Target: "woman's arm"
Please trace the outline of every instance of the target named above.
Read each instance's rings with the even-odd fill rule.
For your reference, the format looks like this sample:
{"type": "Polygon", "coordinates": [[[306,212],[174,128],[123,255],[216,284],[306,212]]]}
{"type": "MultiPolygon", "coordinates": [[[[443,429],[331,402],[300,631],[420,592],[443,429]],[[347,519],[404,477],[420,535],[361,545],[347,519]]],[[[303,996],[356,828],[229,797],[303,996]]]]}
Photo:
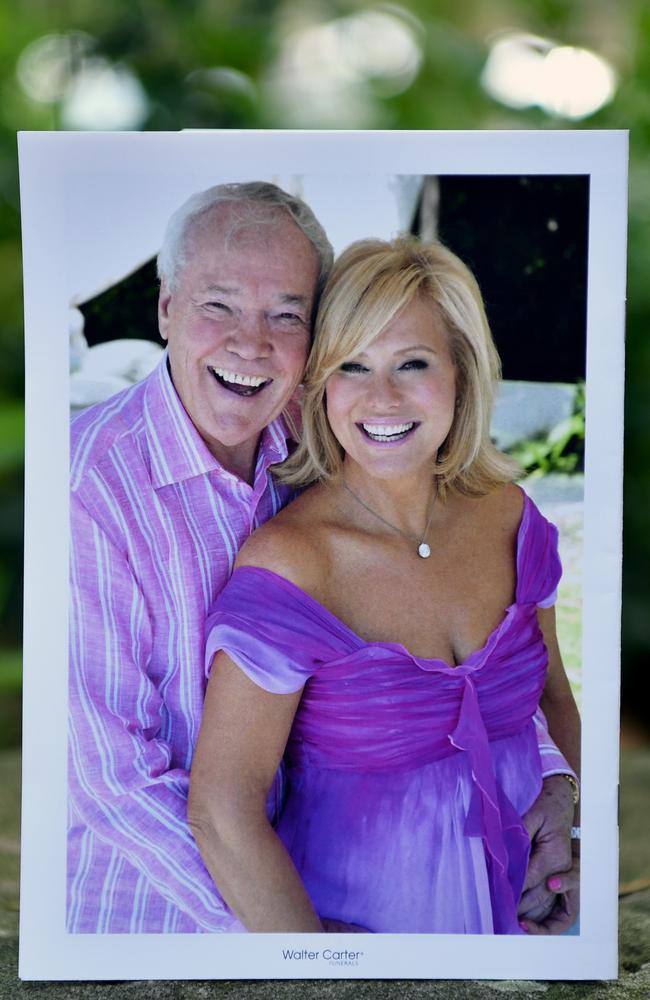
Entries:
{"type": "Polygon", "coordinates": [[[302,692],[287,694],[271,694],[258,687],[222,652],[215,657],[207,692],[200,735],[193,761],[188,807],[188,820],[206,866],[224,899],[250,932],[323,932],[323,927],[289,855],[266,818],[266,797],[281,759],[302,692]]]}
{"type": "MultiPolygon", "coordinates": [[[[571,786],[561,775],[546,778],[536,806],[526,817],[526,824],[531,835],[532,847],[528,873],[519,909],[523,927],[531,934],[558,934],[568,930],[575,921],[579,906],[579,841],[570,841],[570,826],[579,824],[579,811],[573,804],[571,786]],[[549,866],[553,876],[548,877],[549,866]]],[[[576,773],[580,775],[580,718],[563,665],[556,634],[554,608],[545,609],[539,608],[538,619],[548,653],[547,680],[539,703],[546,716],[551,736],[576,773]]]]}
{"type": "Polygon", "coordinates": [[[538,622],[543,635],[548,654],[548,666],[547,677],[540,705],[547,719],[550,735],[576,773],[580,775],[580,758],[581,738],[580,717],[562,661],[556,633],[555,608],[538,608],[538,622]]]}

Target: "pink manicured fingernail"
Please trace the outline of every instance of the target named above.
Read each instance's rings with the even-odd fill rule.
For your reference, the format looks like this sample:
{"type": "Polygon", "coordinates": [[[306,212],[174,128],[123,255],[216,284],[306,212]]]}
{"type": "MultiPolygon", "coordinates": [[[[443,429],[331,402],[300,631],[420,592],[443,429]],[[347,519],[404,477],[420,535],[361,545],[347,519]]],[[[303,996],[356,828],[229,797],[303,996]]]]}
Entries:
{"type": "Polygon", "coordinates": [[[522,930],[527,933],[528,933],[528,928],[526,923],[522,921],[519,921],[519,925],[522,930]]]}
{"type": "Polygon", "coordinates": [[[553,891],[558,891],[561,889],[562,883],[561,879],[558,877],[553,877],[548,880],[548,887],[553,891]]]}

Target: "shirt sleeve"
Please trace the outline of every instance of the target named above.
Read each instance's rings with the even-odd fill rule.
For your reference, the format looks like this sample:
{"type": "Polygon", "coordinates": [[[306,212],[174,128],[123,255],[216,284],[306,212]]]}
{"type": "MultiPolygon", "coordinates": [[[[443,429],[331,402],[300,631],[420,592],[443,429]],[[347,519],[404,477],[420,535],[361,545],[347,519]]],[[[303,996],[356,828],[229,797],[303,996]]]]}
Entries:
{"type": "Polygon", "coordinates": [[[534,716],[535,727],[542,768],[542,779],[559,774],[567,774],[572,776],[578,784],[579,779],[550,736],[546,719],[542,710],[539,706],[534,716]]]}
{"type": "Polygon", "coordinates": [[[270,693],[285,694],[299,691],[320,666],[331,648],[331,637],[315,602],[284,579],[261,569],[247,566],[236,570],[210,610],[206,624],[206,674],[210,671],[216,652],[224,651],[252,681],[270,693]]]}
{"type": "MultiPolygon", "coordinates": [[[[530,511],[525,543],[521,550],[525,555],[518,564],[521,592],[539,607],[546,608],[556,603],[558,586],[563,572],[558,549],[559,536],[557,527],[546,519],[531,500],[527,498],[530,511]]],[[[536,733],[542,766],[542,777],[546,778],[556,774],[568,774],[578,781],[576,775],[550,736],[546,719],[539,706],[534,717],[536,733]]]]}
{"type": "Polygon", "coordinates": [[[556,586],[546,597],[542,598],[537,601],[537,607],[546,609],[552,607],[557,601],[558,592],[556,586]]]}
{"type": "Polygon", "coordinates": [[[286,644],[276,639],[272,642],[267,641],[259,634],[259,630],[253,631],[248,627],[245,620],[224,612],[217,612],[209,618],[206,645],[206,671],[209,675],[214,655],[223,650],[243,672],[258,686],[271,693],[278,694],[294,693],[302,689],[313,672],[309,664],[296,655],[296,642],[286,644]]]}
{"type": "Polygon", "coordinates": [[[195,921],[199,928],[208,931],[244,930],[222,901],[204,865],[186,820],[189,777],[187,770],[171,766],[171,747],[161,736],[165,707],[161,690],[146,673],[152,646],[152,632],[145,599],[129,566],[127,554],[119,550],[73,494],[71,501],[72,527],[69,686],[69,793],[73,810],[94,834],[140,871],[163,898],[195,921]]]}
{"type": "Polygon", "coordinates": [[[545,518],[531,499],[526,495],[523,519],[520,529],[520,537],[517,560],[517,600],[522,603],[531,603],[544,608],[552,606],[557,598],[557,590],[562,574],[562,568],[558,548],[558,528],[545,518]]]}

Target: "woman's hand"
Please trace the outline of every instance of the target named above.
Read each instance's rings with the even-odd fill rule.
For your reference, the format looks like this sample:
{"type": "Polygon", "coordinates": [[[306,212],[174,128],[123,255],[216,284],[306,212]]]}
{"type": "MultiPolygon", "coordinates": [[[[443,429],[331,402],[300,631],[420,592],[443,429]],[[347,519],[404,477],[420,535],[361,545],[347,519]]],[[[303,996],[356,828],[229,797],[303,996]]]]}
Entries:
{"type": "Polygon", "coordinates": [[[520,926],[530,935],[552,935],[564,933],[575,923],[579,912],[580,894],[580,858],[575,856],[570,870],[560,875],[554,875],[546,881],[545,889],[553,894],[551,907],[546,913],[546,903],[540,911],[533,909],[523,912],[520,905],[520,926]]]}

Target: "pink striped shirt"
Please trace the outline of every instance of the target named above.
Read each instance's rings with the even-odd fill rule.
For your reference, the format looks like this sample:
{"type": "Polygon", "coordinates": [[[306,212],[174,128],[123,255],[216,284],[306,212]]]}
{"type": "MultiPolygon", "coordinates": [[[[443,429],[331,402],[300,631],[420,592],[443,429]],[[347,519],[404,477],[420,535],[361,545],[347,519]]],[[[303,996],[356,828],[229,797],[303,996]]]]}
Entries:
{"type": "Polygon", "coordinates": [[[206,612],[230,576],[238,550],[253,529],[276,513],[291,497],[291,491],[273,482],[267,467],[287,456],[287,431],[279,419],[262,433],[253,488],[223,469],[204,444],[182,406],[163,362],[145,381],[82,414],[73,422],[71,485],[72,544],[69,767],[68,930],[72,932],[181,932],[242,930],[219,898],[186,823],[188,772],[198,733],[205,690],[204,623],[206,612]]]}
{"type": "MultiPolygon", "coordinates": [[[[73,423],[71,485],[72,542],[69,771],[68,931],[93,933],[236,932],[244,929],[221,900],[205,868],[186,821],[188,771],[199,728],[205,690],[204,621],[209,608],[231,574],[238,549],[251,532],[291,499],[291,491],[273,482],[267,467],[287,456],[287,431],[282,421],[276,421],[262,434],[253,487],[223,469],[206,447],[179,400],[163,361],[147,380],[80,415],[73,423]]],[[[545,775],[569,770],[539,722],[538,734],[545,775]]]]}

